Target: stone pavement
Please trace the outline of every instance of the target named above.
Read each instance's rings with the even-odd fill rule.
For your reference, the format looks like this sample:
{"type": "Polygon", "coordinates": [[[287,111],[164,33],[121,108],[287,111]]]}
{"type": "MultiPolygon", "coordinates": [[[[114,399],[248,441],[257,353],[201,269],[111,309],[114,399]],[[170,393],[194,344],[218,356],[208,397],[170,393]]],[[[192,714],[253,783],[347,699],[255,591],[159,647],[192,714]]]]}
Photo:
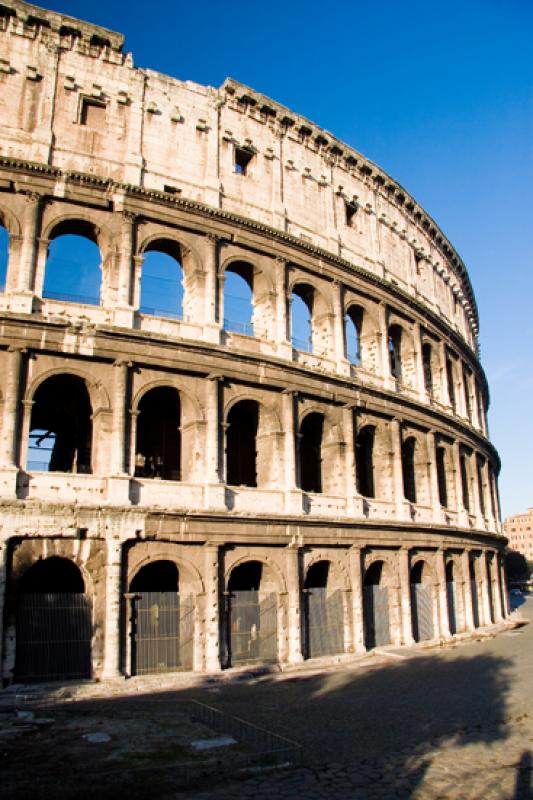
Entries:
{"type": "MultiPolygon", "coordinates": [[[[216,707],[298,741],[305,748],[302,766],[247,775],[215,785],[173,793],[172,800],[272,800],[276,798],[350,800],[413,798],[419,800],[524,800],[533,797],[533,625],[527,625],[489,640],[479,640],[429,654],[416,649],[374,668],[333,670],[317,675],[272,678],[268,676],[210,689],[211,702],[216,707]]],[[[524,620],[533,618],[533,597],[523,607],[524,620]]]]}

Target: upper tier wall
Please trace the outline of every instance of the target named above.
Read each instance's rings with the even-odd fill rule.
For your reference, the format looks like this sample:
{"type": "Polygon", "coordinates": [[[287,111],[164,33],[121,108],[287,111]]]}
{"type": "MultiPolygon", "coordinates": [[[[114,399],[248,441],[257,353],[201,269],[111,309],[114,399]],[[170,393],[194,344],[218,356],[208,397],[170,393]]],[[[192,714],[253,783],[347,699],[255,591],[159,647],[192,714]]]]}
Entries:
{"type": "Polygon", "coordinates": [[[131,56],[122,53],[123,37],[99,27],[13,0],[6,6],[14,13],[0,16],[0,155],[53,165],[67,171],[82,172],[160,191],[175,191],[182,196],[256,220],[301,239],[396,284],[432,308],[475,349],[478,324],[474,295],[463,264],[435,223],[398,184],[367,159],[296,114],[229,79],[217,90],[134,67],[131,56]],[[235,156],[241,149],[251,157],[245,176],[235,171],[235,156]],[[354,215],[348,220],[347,207],[354,215]]]}

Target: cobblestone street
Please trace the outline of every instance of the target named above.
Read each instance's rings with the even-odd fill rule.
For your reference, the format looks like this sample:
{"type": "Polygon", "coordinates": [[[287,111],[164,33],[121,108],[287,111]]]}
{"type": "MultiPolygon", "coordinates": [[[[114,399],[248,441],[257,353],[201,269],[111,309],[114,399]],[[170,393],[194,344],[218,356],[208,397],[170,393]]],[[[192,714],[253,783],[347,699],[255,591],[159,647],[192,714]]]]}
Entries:
{"type": "MultiPolygon", "coordinates": [[[[174,797],[201,800],[296,798],[330,798],[334,800],[388,798],[500,800],[532,798],[533,706],[531,687],[533,664],[533,625],[526,625],[499,635],[430,654],[422,650],[398,651],[387,656],[390,663],[373,667],[332,669],[322,672],[242,680],[242,685],[213,686],[209,691],[213,706],[300,742],[304,748],[303,766],[254,776],[195,791],[178,792],[174,797]]],[[[533,618],[533,599],[528,599],[521,611],[525,619],[533,618]]]]}

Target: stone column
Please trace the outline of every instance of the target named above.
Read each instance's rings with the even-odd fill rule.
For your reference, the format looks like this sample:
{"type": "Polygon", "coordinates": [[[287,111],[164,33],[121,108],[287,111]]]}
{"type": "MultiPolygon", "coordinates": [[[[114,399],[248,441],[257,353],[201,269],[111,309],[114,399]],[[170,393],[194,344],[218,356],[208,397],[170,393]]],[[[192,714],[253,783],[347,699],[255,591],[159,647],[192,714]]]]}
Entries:
{"type": "Polygon", "coordinates": [[[436,443],[434,431],[428,431],[427,436],[428,467],[429,477],[429,499],[432,510],[432,516],[435,523],[440,524],[443,522],[443,513],[439,496],[439,489],[436,456],[436,443]]]}
{"type": "Polygon", "coordinates": [[[422,349],[421,329],[420,325],[417,321],[414,325],[413,336],[414,350],[414,354],[416,370],[417,392],[422,402],[427,402],[428,396],[425,386],[424,370],[423,366],[422,349]]]}
{"type": "Polygon", "coordinates": [[[349,571],[352,585],[351,600],[351,604],[353,632],[353,644],[354,652],[361,653],[366,651],[364,636],[364,621],[363,588],[362,551],[360,545],[353,545],[348,552],[348,557],[349,571]]]}
{"type": "Polygon", "coordinates": [[[390,422],[391,440],[391,449],[393,480],[393,498],[397,509],[398,519],[407,519],[407,504],[404,494],[402,462],[402,450],[401,446],[402,442],[401,425],[400,421],[396,417],[390,422]]]}
{"type": "Polygon", "coordinates": [[[472,510],[475,516],[475,520],[476,528],[481,529],[485,529],[485,522],[481,507],[480,494],[481,496],[482,487],[479,483],[478,467],[477,462],[477,456],[474,451],[470,456],[470,471],[472,478],[472,510]]]}
{"type": "Polygon", "coordinates": [[[345,349],[345,335],[343,305],[343,288],[341,282],[335,281],[332,288],[333,306],[334,348],[336,365],[337,371],[341,374],[350,375],[350,365],[346,356],[345,349]]]}
{"type": "Polygon", "coordinates": [[[489,585],[490,575],[488,569],[486,551],[482,550],[479,560],[481,566],[480,570],[481,574],[479,579],[481,603],[481,608],[483,619],[483,623],[485,626],[492,624],[490,609],[490,600],[489,593],[491,589],[489,585]]]}
{"type": "Polygon", "coordinates": [[[119,254],[117,284],[116,305],[114,313],[114,321],[116,325],[124,327],[131,327],[133,323],[133,309],[132,305],[133,293],[133,253],[135,214],[123,210],[121,214],[121,227],[119,241],[119,254]]]}
{"type": "MultiPolygon", "coordinates": [[[[122,542],[117,538],[109,538],[106,544],[105,606],[104,653],[104,659],[101,677],[105,679],[120,676],[121,631],[121,605],[122,601],[121,578],[122,542]]],[[[128,633],[126,623],[126,633],[128,633]]]]}
{"type": "Polygon", "coordinates": [[[451,637],[448,612],[447,595],[446,576],[445,565],[445,554],[443,550],[439,549],[435,555],[437,586],[437,591],[439,615],[438,617],[439,623],[439,633],[440,637],[447,639],[451,637]]]}
{"type": "Polygon", "coordinates": [[[351,517],[357,512],[362,513],[361,503],[358,500],[356,482],[355,446],[354,427],[354,410],[351,405],[346,405],[342,410],[342,414],[345,444],[344,453],[345,477],[346,508],[347,514],[351,517]]]}
{"type": "Polygon", "coordinates": [[[289,329],[289,302],[287,292],[287,265],[285,259],[279,258],[275,258],[275,282],[276,304],[276,347],[278,356],[292,361],[292,344],[290,340],[289,329]]]}
{"type": "Polygon", "coordinates": [[[460,443],[457,441],[453,441],[453,453],[455,480],[457,506],[458,524],[468,528],[469,524],[469,517],[468,512],[464,505],[462,480],[461,475],[460,452],[460,443]]]}
{"type": "Polygon", "coordinates": [[[493,551],[491,560],[490,579],[492,588],[492,592],[495,620],[496,622],[500,622],[504,616],[502,605],[502,598],[500,588],[498,557],[497,551],[493,551]]]}
{"type": "Polygon", "coordinates": [[[205,382],[206,390],[206,424],[205,431],[206,439],[204,451],[205,455],[204,470],[205,479],[204,487],[206,507],[225,509],[225,489],[222,481],[223,469],[221,462],[221,426],[219,417],[220,411],[220,399],[222,376],[213,374],[209,376],[205,382]]]}
{"type": "Polygon", "coordinates": [[[414,643],[412,628],[411,596],[410,585],[410,566],[409,551],[406,547],[399,550],[399,571],[401,599],[401,611],[403,635],[403,644],[410,645],[414,643]]]}
{"type": "Polygon", "coordinates": [[[285,511],[289,513],[300,514],[302,510],[302,492],[297,488],[296,481],[297,468],[296,459],[296,435],[295,426],[297,397],[294,391],[284,390],[281,395],[282,407],[282,423],[284,435],[283,462],[284,476],[283,474],[285,501],[285,511]]]}
{"type": "Polygon", "coordinates": [[[384,303],[380,303],[378,307],[379,321],[379,330],[381,365],[381,375],[384,387],[391,389],[396,385],[390,373],[390,361],[388,345],[388,319],[387,308],[384,303]]]}
{"type": "Polygon", "coordinates": [[[39,193],[30,192],[24,196],[26,202],[23,222],[22,237],[19,260],[17,289],[19,294],[17,308],[12,310],[31,312],[32,308],[32,295],[34,287],[34,275],[36,252],[42,204],[42,197],[39,193]]]}
{"type": "Polygon", "coordinates": [[[300,550],[298,546],[292,544],[285,548],[288,592],[288,663],[299,663],[303,661],[302,646],[301,613],[300,557],[300,550]]]}
{"type": "Polygon", "coordinates": [[[2,413],[2,423],[0,445],[0,494],[5,497],[14,496],[16,491],[18,436],[20,428],[19,401],[23,375],[23,355],[25,351],[19,348],[9,347],[7,353],[7,362],[3,388],[4,398],[2,413]]]}
{"type": "Polygon", "coordinates": [[[507,582],[507,578],[502,555],[498,560],[498,569],[500,582],[503,611],[504,617],[509,617],[511,612],[510,605],[509,591],[507,582]]]}
{"type": "Polygon", "coordinates": [[[219,239],[213,235],[207,235],[205,240],[204,257],[205,280],[204,285],[203,323],[204,327],[204,336],[206,340],[215,343],[220,342],[220,324],[217,320],[217,306],[218,300],[217,295],[218,287],[217,283],[218,265],[219,239]]]}
{"type": "Polygon", "coordinates": [[[470,579],[470,556],[469,551],[464,550],[461,556],[463,578],[463,587],[465,626],[467,630],[471,631],[475,630],[473,614],[473,603],[470,579]]]}
{"type": "Polygon", "coordinates": [[[114,362],[113,420],[112,424],[113,436],[113,445],[111,459],[111,476],[108,480],[108,500],[113,503],[124,504],[129,503],[129,456],[126,452],[127,442],[126,417],[126,403],[128,398],[129,370],[132,366],[131,362],[118,361],[114,362]]]}
{"type": "Polygon", "coordinates": [[[205,668],[207,672],[215,672],[221,670],[220,649],[220,635],[222,622],[223,606],[221,607],[219,570],[220,556],[220,549],[218,544],[207,543],[204,547],[205,559],[205,628],[204,632],[205,638],[205,668]]]}

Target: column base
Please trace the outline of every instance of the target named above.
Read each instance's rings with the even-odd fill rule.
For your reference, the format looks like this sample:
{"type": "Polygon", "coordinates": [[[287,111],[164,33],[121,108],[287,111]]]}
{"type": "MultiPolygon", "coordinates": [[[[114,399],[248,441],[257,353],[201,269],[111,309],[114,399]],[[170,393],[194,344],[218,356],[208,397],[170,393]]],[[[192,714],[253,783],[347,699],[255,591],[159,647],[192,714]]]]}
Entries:
{"type": "Polygon", "coordinates": [[[9,310],[16,313],[25,313],[32,314],[34,295],[32,292],[16,291],[9,295],[9,310]]]}
{"type": "Polygon", "coordinates": [[[227,510],[226,501],[226,487],[222,484],[208,484],[204,486],[204,499],[205,507],[211,509],[224,511],[227,510]]]}
{"type": "Polygon", "coordinates": [[[107,479],[107,499],[109,503],[119,505],[130,505],[130,475],[116,475],[107,479]]]}
{"type": "Polygon", "coordinates": [[[285,513],[290,514],[301,515],[303,508],[302,492],[298,490],[289,490],[285,492],[284,504],[285,506],[285,513]]]}
{"type": "Polygon", "coordinates": [[[0,469],[0,497],[5,498],[17,498],[17,484],[18,468],[14,466],[2,466],[0,469]]]}

